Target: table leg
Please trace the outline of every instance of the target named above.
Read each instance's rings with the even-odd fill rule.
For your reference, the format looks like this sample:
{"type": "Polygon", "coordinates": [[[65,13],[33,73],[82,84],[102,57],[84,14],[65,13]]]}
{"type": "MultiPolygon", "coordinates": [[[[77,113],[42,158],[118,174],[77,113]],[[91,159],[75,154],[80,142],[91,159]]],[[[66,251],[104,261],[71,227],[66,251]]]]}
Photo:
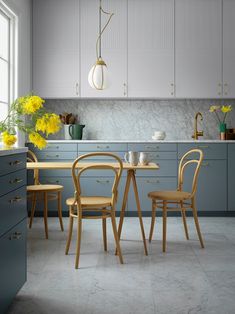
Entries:
{"type": "Polygon", "coordinates": [[[138,190],[136,180],[135,174],[135,170],[130,170],[131,172],[131,177],[133,184],[134,191],[136,202],[138,214],[141,230],[142,236],[144,247],[145,255],[147,256],[148,254],[146,241],[144,227],[142,217],[142,213],[139,198],[138,190]]]}

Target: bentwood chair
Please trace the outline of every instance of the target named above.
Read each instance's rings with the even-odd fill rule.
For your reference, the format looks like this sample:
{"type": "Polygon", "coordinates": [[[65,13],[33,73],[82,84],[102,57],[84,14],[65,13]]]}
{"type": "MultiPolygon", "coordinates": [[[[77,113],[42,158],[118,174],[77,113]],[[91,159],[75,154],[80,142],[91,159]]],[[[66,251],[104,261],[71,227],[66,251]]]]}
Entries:
{"type": "Polygon", "coordinates": [[[121,264],[123,264],[123,260],[117,230],[115,214],[118,192],[118,187],[123,169],[123,163],[119,157],[111,153],[101,152],[91,153],[80,156],[74,162],[72,168],[72,176],[75,188],[74,197],[67,199],[66,203],[69,207],[69,229],[65,253],[67,255],[69,251],[72,235],[74,218],[77,223],[77,236],[76,251],[75,268],[77,269],[79,265],[82,229],[82,219],[102,219],[104,251],[107,251],[106,219],[111,218],[114,237],[118,255],[121,264]],[[110,197],[94,195],[96,196],[86,196],[82,195],[80,181],[81,175],[90,170],[111,170],[114,174],[114,179],[110,197]],[[113,163],[102,163],[86,162],[82,168],[78,169],[78,163],[82,162],[86,159],[94,156],[97,157],[104,156],[111,160],[115,161],[118,165],[118,169],[114,167],[113,163]]]}
{"type": "Polygon", "coordinates": [[[194,149],[187,152],[182,158],[179,164],[178,175],[178,189],[175,191],[157,191],[151,192],[147,195],[152,199],[152,216],[149,239],[149,242],[151,242],[153,234],[154,227],[156,215],[156,208],[162,209],[163,213],[163,240],[162,249],[164,253],[166,250],[166,240],[167,218],[167,211],[181,211],[182,217],[186,238],[188,241],[189,237],[186,219],[186,210],[192,210],[196,228],[200,243],[202,248],[204,248],[204,245],[202,237],[198,220],[197,211],[195,204],[195,197],[197,189],[197,185],[199,172],[202,162],[203,158],[203,152],[198,149],[194,149]],[[184,173],[186,167],[194,165],[195,169],[192,184],[192,188],[191,192],[187,192],[183,191],[183,187],[184,173]],[[190,157],[194,157],[196,153],[198,155],[198,159],[190,159],[190,157]]]}
{"type": "MultiPolygon", "coordinates": [[[[35,212],[36,204],[37,200],[43,200],[44,202],[44,218],[45,234],[47,240],[48,238],[48,224],[47,220],[48,212],[48,201],[51,200],[57,200],[58,204],[58,213],[61,230],[62,231],[64,231],[62,217],[61,195],[63,188],[64,187],[60,185],[46,184],[40,184],[39,179],[39,170],[35,168],[34,173],[34,184],[32,185],[27,186],[27,191],[29,196],[32,200],[31,215],[30,214],[29,228],[31,228],[35,212]]],[[[27,161],[30,162],[37,162],[38,160],[36,156],[32,151],[28,151],[27,161]]]]}

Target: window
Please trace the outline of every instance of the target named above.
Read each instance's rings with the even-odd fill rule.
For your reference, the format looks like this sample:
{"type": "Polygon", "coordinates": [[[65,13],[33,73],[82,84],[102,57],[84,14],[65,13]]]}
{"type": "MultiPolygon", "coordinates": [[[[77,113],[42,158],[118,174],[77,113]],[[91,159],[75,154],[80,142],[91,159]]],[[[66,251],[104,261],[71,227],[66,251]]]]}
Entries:
{"type": "Polygon", "coordinates": [[[10,103],[13,101],[16,95],[15,86],[16,86],[15,81],[15,76],[16,78],[15,71],[15,17],[10,10],[9,10],[4,6],[0,3],[0,121],[4,119],[8,113],[10,103]]]}

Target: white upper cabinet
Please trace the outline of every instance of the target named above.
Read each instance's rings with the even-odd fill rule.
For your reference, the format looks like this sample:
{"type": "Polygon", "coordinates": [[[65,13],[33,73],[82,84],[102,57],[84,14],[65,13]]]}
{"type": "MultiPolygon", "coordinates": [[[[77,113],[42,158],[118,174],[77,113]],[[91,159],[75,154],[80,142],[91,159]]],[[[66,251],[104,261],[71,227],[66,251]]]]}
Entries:
{"type": "Polygon", "coordinates": [[[165,97],[169,98],[174,96],[174,0],[128,0],[128,97],[165,97]]]}
{"type": "Polygon", "coordinates": [[[235,98],[235,0],[223,0],[223,94],[225,98],[235,98]]]}
{"type": "MultiPolygon", "coordinates": [[[[221,97],[222,93],[222,0],[175,0],[175,71],[176,97],[195,98],[212,98],[221,97]]],[[[234,29],[229,31],[234,34],[234,29]]]]}
{"type": "Polygon", "coordinates": [[[33,91],[41,96],[45,98],[71,98],[79,96],[79,4],[78,0],[34,0],[33,3],[33,91]]]}
{"type": "MultiPolygon", "coordinates": [[[[94,64],[96,60],[96,41],[98,36],[99,24],[99,0],[80,0],[81,6],[80,5],[81,14],[81,29],[80,33],[81,39],[81,97],[93,97],[97,98],[101,97],[127,97],[127,91],[126,87],[127,81],[127,0],[102,0],[102,6],[105,11],[115,13],[110,23],[102,35],[102,59],[107,63],[109,82],[109,88],[104,90],[98,90],[92,89],[88,82],[88,74],[91,68],[94,64]]],[[[109,16],[102,14],[102,26],[104,26],[109,16]]]]}

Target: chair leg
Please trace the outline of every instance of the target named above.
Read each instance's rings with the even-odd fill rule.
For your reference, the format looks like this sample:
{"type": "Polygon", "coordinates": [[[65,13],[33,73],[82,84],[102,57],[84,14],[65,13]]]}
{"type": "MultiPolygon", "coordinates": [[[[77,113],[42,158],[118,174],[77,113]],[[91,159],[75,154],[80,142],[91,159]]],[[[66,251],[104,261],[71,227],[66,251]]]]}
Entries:
{"type": "MultiPolygon", "coordinates": [[[[73,221],[74,219],[71,215],[69,218],[69,225],[68,236],[66,246],[65,255],[68,255],[71,242],[73,229],[73,221]]],[[[71,211],[71,206],[70,208],[70,213],[71,211]]]]}
{"type": "Polygon", "coordinates": [[[167,205],[166,201],[163,201],[163,244],[162,248],[163,252],[166,252],[166,239],[167,223],[167,205]]]}
{"type": "Polygon", "coordinates": [[[58,194],[58,213],[59,219],[61,230],[62,231],[64,231],[63,223],[62,218],[62,211],[61,196],[61,191],[59,191],[58,194]]]}
{"type": "Polygon", "coordinates": [[[187,240],[189,240],[188,228],[187,227],[186,214],[185,209],[183,207],[183,203],[181,200],[180,204],[181,208],[182,219],[184,227],[185,235],[187,240]]]}
{"type": "Polygon", "coordinates": [[[32,224],[34,216],[36,205],[36,193],[33,193],[32,202],[31,213],[29,225],[29,228],[32,228],[32,224]]]}
{"type": "Polygon", "coordinates": [[[149,236],[149,242],[151,242],[153,234],[155,222],[156,214],[156,208],[154,200],[152,200],[152,215],[151,224],[149,236]]]}
{"type": "Polygon", "coordinates": [[[106,218],[102,218],[102,225],[103,235],[103,239],[104,251],[107,251],[107,233],[106,222],[106,218]]]}
{"type": "Polygon", "coordinates": [[[193,215],[194,219],[196,228],[198,236],[201,246],[201,248],[204,248],[204,245],[200,229],[198,218],[197,214],[197,210],[195,206],[195,202],[193,199],[192,204],[193,215]]]}
{"type": "Polygon", "coordinates": [[[44,221],[45,231],[46,239],[48,239],[48,224],[47,220],[48,212],[48,205],[47,192],[44,192],[44,221]]]}
{"type": "Polygon", "coordinates": [[[112,225],[114,237],[116,243],[117,255],[119,256],[119,260],[121,264],[123,264],[123,260],[120,244],[117,228],[116,223],[116,219],[114,211],[112,209],[111,216],[112,225]]]}
{"type": "Polygon", "coordinates": [[[76,252],[75,269],[78,269],[79,265],[80,250],[81,244],[82,227],[82,213],[80,209],[78,210],[77,227],[77,239],[76,252]]]}

